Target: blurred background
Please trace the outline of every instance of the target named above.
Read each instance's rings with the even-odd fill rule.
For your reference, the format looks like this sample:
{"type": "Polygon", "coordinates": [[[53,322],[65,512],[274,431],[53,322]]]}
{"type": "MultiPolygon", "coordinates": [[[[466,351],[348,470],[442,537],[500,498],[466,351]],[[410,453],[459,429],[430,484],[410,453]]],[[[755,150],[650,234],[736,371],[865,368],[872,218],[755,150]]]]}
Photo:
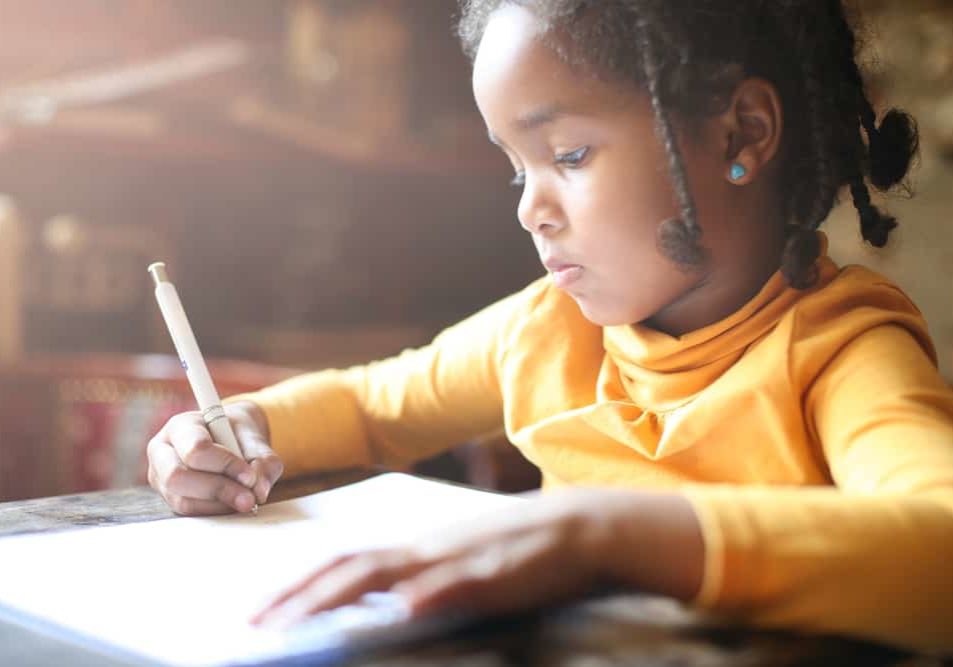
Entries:
{"type": "MultiPolygon", "coordinates": [[[[145,442],[171,414],[194,406],[153,299],[146,265],[166,260],[222,394],[256,388],[301,370],[360,363],[426,342],[440,329],[542,274],[531,244],[514,220],[517,192],[505,186],[511,171],[504,157],[488,143],[469,90],[469,68],[453,34],[456,0],[0,0],[0,501],[141,483],[145,442]]],[[[869,264],[901,283],[922,307],[930,322],[946,376],[953,378],[953,226],[953,2],[946,0],[862,1],[871,29],[865,49],[872,99],[913,111],[921,123],[924,151],[913,182],[917,197],[884,202],[903,224],[888,249],[876,252],[862,245],[852,208],[835,212],[827,227],[836,260],[869,264]]],[[[514,489],[532,484],[533,473],[508,459],[500,443],[469,443],[430,470],[489,486],[514,489]]]]}

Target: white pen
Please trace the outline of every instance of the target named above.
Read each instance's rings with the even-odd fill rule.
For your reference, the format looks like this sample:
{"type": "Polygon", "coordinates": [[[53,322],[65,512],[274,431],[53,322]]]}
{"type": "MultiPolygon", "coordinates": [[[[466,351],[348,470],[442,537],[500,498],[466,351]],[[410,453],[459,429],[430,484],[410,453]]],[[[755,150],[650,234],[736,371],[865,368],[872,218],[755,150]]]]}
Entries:
{"type": "MultiPolygon", "coordinates": [[[[155,296],[176,350],[201,412],[214,441],[244,460],[243,454],[222,406],[221,401],[198,345],[174,285],[169,280],[165,263],[157,262],[149,265],[148,270],[155,284],[155,296]]],[[[258,508],[257,503],[251,511],[256,512],[258,508]]]]}

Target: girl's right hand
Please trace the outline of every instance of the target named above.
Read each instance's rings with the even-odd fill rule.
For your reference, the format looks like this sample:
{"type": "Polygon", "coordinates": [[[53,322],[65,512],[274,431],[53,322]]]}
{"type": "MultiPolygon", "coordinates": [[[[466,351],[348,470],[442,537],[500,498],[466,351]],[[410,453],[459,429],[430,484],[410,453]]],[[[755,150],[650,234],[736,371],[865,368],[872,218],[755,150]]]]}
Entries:
{"type": "Polygon", "coordinates": [[[222,445],[214,443],[200,412],[186,412],[172,417],[148,443],[148,482],[166,501],[177,514],[196,516],[250,511],[258,504],[264,504],[274,484],[283,472],[283,464],[268,444],[268,426],[266,416],[259,406],[249,401],[226,405],[225,411],[231,422],[236,438],[244,453],[245,461],[234,455],[222,445]]]}

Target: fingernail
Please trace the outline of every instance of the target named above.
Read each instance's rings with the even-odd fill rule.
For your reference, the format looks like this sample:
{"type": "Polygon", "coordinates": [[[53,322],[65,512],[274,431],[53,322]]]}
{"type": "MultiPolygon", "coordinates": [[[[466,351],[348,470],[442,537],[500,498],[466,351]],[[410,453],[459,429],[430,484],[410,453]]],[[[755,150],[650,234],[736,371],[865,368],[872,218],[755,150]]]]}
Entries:
{"type": "Polygon", "coordinates": [[[251,470],[246,470],[238,476],[240,483],[247,487],[252,487],[257,480],[256,474],[251,470]]]}
{"type": "Polygon", "coordinates": [[[250,624],[257,626],[266,626],[271,615],[270,609],[269,611],[259,611],[254,614],[249,620],[250,624]]]}
{"type": "Polygon", "coordinates": [[[283,612],[279,609],[271,612],[258,621],[258,625],[269,630],[286,630],[295,624],[299,619],[296,617],[283,612]]]}
{"type": "Polygon", "coordinates": [[[249,511],[255,504],[255,498],[250,492],[241,492],[236,499],[236,503],[242,511],[249,511]]]}

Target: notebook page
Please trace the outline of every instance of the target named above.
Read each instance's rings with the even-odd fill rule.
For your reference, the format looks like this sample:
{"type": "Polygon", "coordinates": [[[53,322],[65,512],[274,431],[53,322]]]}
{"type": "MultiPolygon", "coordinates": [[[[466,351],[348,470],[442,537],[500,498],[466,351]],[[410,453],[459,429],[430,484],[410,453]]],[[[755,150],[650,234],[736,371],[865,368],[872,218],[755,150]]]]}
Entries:
{"type": "MultiPolygon", "coordinates": [[[[0,540],[0,606],[44,620],[112,646],[170,664],[195,665],[227,664],[280,654],[290,646],[313,645],[316,649],[340,641],[333,628],[361,626],[361,614],[350,611],[329,615],[289,634],[250,627],[247,618],[280,590],[313,570],[321,561],[352,551],[413,543],[415,535],[456,524],[484,513],[508,509],[522,500],[396,474],[387,474],[334,490],[262,507],[258,515],[176,519],[56,533],[10,537],[0,540]]],[[[385,604],[367,618],[367,624],[400,619],[392,605],[385,604]]]]}

